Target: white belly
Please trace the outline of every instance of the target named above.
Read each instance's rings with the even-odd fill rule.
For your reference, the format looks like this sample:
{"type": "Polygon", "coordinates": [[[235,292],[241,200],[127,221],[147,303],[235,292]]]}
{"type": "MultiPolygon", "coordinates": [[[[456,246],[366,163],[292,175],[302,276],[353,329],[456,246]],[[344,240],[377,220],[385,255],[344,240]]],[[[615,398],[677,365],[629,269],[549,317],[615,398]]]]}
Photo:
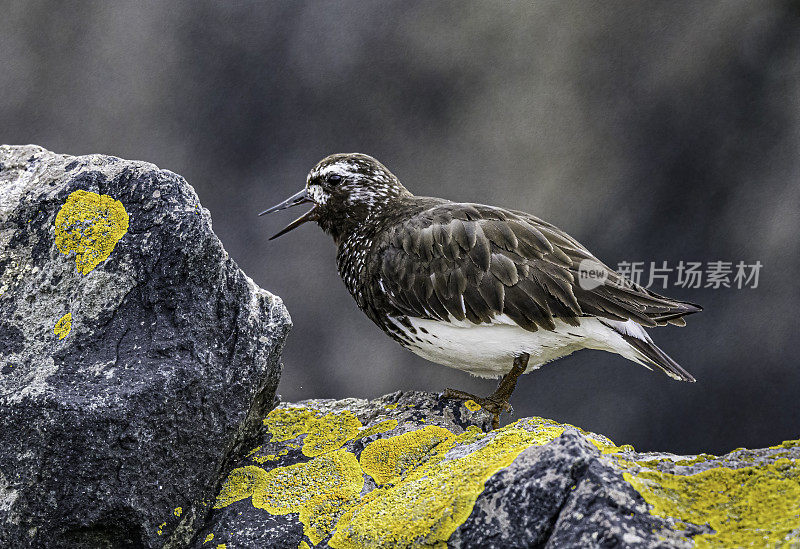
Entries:
{"type": "MultiPolygon", "coordinates": [[[[641,364],[638,356],[619,334],[595,318],[582,319],[580,326],[574,327],[556,319],[556,328],[553,332],[541,329],[533,333],[517,326],[506,314],[495,318],[492,324],[475,325],[467,321],[441,322],[409,317],[415,331],[410,330],[398,322],[394,322],[412,342],[407,347],[416,354],[433,362],[465,371],[480,377],[500,377],[511,369],[515,357],[527,352],[530,356],[529,365],[526,373],[548,362],[585,348],[603,350],[620,354],[641,364]]],[[[636,329],[642,330],[637,324],[636,329]]]]}

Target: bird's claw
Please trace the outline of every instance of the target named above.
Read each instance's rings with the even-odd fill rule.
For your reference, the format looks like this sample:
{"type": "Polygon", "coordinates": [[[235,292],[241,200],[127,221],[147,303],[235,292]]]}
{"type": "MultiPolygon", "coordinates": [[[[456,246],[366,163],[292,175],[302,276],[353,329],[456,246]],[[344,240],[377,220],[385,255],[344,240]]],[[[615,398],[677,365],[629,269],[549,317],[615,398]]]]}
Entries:
{"type": "Polygon", "coordinates": [[[442,398],[456,400],[460,400],[464,401],[471,400],[481,406],[481,408],[493,416],[492,426],[493,430],[499,427],[499,416],[504,412],[513,413],[513,408],[507,398],[502,398],[492,395],[485,397],[480,397],[463,391],[447,388],[442,394],[442,398]]]}

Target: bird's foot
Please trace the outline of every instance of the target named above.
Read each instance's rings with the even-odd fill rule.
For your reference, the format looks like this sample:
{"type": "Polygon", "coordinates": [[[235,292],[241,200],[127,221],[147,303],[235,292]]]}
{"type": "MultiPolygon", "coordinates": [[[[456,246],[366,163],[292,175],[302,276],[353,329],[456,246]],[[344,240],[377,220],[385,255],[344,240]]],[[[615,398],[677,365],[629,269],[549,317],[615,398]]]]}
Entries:
{"type": "Polygon", "coordinates": [[[492,423],[492,429],[498,429],[500,414],[504,412],[512,413],[513,409],[507,396],[503,395],[498,395],[496,392],[486,397],[481,397],[462,391],[449,388],[443,393],[443,398],[457,400],[467,401],[472,400],[493,416],[492,423]]]}
{"type": "Polygon", "coordinates": [[[530,356],[527,352],[520,355],[514,358],[513,365],[511,369],[501,380],[496,390],[492,394],[487,397],[483,398],[461,391],[448,388],[443,395],[444,398],[460,400],[472,400],[493,415],[492,426],[493,430],[499,428],[499,417],[502,412],[507,412],[511,413],[513,409],[510,404],[510,398],[515,388],[518,377],[526,371],[530,356]]]}

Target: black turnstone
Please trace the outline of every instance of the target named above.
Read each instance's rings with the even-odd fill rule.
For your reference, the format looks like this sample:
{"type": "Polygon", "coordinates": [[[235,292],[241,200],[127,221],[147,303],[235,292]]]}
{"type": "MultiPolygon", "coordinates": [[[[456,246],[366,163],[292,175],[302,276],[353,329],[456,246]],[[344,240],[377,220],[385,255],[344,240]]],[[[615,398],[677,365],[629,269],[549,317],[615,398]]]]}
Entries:
{"type": "Polygon", "coordinates": [[[338,245],[337,262],[339,274],[361,310],[390,337],[425,359],[483,377],[502,378],[496,391],[486,399],[448,388],[444,397],[475,400],[493,414],[496,428],[500,412],[510,410],[509,399],[519,375],[583,348],[611,351],[649,368],[655,366],[674,379],[693,382],[694,378],[654,344],[644,327],[685,324],[683,316],[702,310],[698,305],[663,297],[625,279],[596,258],[575,239],[554,226],[528,213],[480,204],[453,202],[438,198],[413,196],[387,168],[370,156],[355,153],[328,155],[311,170],[304,189],[260,215],[311,202],[313,207],[270,239],[276,238],[308,221],[315,221],[338,245]],[[595,275],[586,285],[580,277],[586,264],[595,275]]]}

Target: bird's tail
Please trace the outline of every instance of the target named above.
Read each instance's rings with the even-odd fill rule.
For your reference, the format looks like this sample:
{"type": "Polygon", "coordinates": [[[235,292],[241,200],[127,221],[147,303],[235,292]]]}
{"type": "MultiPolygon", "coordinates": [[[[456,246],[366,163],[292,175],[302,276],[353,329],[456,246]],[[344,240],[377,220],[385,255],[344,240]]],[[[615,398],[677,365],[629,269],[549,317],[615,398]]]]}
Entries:
{"type": "Polygon", "coordinates": [[[629,344],[639,357],[642,364],[655,366],[674,379],[682,381],[693,382],[697,380],[655,344],[644,329],[637,324],[630,322],[609,321],[604,319],[602,322],[621,335],[625,342],[629,344]]]}

